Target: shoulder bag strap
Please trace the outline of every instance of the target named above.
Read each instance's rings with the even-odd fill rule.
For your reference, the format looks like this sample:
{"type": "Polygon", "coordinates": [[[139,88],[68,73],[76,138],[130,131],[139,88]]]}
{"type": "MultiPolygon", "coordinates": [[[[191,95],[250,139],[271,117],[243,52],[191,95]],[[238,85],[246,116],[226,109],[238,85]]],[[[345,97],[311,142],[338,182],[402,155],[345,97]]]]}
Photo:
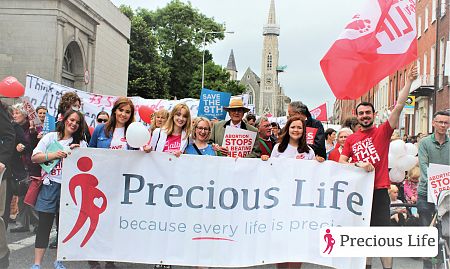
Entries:
{"type": "Polygon", "coordinates": [[[194,148],[198,154],[199,155],[203,155],[195,143],[192,144],[194,148]]]}

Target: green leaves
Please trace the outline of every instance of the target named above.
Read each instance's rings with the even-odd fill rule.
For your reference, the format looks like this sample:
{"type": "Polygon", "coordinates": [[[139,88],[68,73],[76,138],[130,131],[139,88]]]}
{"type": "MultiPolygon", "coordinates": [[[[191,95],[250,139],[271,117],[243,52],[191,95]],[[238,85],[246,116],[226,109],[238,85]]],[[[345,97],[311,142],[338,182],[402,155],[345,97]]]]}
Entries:
{"type": "MultiPolygon", "coordinates": [[[[128,96],[138,95],[145,98],[173,98],[198,97],[201,90],[201,79],[203,44],[204,37],[206,44],[212,43],[224,38],[225,26],[220,24],[200,13],[198,9],[192,7],[190,3],[186,4],[178,0],[174,0],[164,7],[153,11],[145,9],[138,9],[134,11],[128,6],[120,6],[121,11],[131,20],[130,57],[128,91],[128,96]],[[205,34],[209,32],[223,32],[216,34],[205,34]]],[[[228,82],[229,75],[222,67],[214,63],[210,54],[205,52],[205,87],[217,90],[242,93],[244,89],[235,82],[228,82]]]]}

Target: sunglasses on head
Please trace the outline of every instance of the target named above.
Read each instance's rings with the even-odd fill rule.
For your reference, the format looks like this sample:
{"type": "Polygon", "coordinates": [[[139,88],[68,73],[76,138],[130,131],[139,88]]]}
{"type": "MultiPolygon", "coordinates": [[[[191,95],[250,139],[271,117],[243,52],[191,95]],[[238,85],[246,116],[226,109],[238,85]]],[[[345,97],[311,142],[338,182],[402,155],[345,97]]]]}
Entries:
{"type": "Polygon", "coordinates": [[[105,119],[97,119],[97,122],[100,123],[105,123],[109,120],[105,119]]]}

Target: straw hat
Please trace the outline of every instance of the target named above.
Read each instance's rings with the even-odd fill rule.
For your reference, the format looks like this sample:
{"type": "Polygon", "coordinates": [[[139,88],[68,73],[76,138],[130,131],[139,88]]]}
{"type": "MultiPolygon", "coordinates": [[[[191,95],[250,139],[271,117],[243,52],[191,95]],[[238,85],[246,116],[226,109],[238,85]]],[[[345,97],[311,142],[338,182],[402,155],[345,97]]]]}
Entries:
{"type": "Polygon", "coordinates": [[[243,109],[245,113],[251,110],[245,107],[241,98],[235,98],[230,100],[229,106],[223,108],[227,111],[231,109],[236,109],[241,108],[243,109]]]}

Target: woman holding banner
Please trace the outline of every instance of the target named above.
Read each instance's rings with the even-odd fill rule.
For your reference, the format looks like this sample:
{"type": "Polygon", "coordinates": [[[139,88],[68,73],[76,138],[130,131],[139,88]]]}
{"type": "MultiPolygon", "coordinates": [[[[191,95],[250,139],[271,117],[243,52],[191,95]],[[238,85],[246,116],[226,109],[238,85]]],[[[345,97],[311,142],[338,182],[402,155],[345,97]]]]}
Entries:
{"type": "Polygon", "coordinates": [[[212,146],[212,145],[208,144],[211,132],[210,122],[207,118],[201,117],[197,117],[199,118],[194,119],[193,124],[192,137],[194,140],[194,142],[186,147],[185,154],[201,155],[205,155],[216,156],[216,152],[212,146]]]}
{"type": "MultiPolygon", "coordinates": [[[[50,232],[56,215],[58,225],[58,217],[61,187],[62,173],[62,159],[66,158],[71,150],[77,147],[87,147],[87,143],[83,139],[84,117],[80,111],[69,110],[64,115],[55,132],[48,133],[41,139],[36,147],[33,151],[31,159],[34,163],[43,163],[57,161],[57,163],[48,174],[43,174],[43,183],[41,187],[36,201],[35,208],[39,215],[39,220],[35,242],[35,253],[34,264],[30,269],[39,269],[47,247],[48,247],[50,232]],[[64,150],[58,150],[54,151],[48,150],[55,144],[59,147],[64,147],[64,150]]],[[[55,260],[54,265],[54,269],[66,269],[61,261],[55,260]]]]}
{"type": "Polygon", "coordinates": [[[130,99],[125,97],[119,97],[115,102],[112,108],[111,115],[108,121],[104,124],[98,124],[94,130],[91,139],[89,143],[89,147],[97,148],[118,149],[122,150],[133,149],[126,143],[126,132],[128,127],[134,120],[134,114],[135,110],[134,105],[130,99]]]}
{"type": "Polygon", "coordinates": [[[169,117],[166,123],[162,128],[158,128],[154,130],[151,140],[150,144],[152,151],[165,152],[170,152],[179,157],[186,148],[189,143],[189,138],[191,131],[191,118],[190,111],[186,104],[180,103],[175,106],[170,113],[169,117]]]}
{"type": "MultiPolygon", "coordinates": [[[[306,140],[306,124],[304,120],[298,116],[294,116],[289,118],[284,128],[282,133],[279,138],[279,143],[276,144],[273,149],[270,158],[292,158],[304,160],[311,160],[315,159],[320,162],[322,162],[326,159],[318,155],[316,156],[313,149],[307,145],[306,140]]],[[[277,268],[301,268],[302,263],[281,263],[277,264],[277,268]]],[[[260,158],[265,161],[269,159],[267,155],[264,155],[260,158]]]]}
{"type": "MultiPolygon", "coordinates": [[[[130,150],[134,149],[128,145],[126,139],[126,132],[128,127],[134,120],[134,112],[135,110],[134,105],[130,99],[125,97],[119,97],[115,102],[112,109],[111,116],[106,122],[107,123],[97,125],[92,135],[89,145],[89,147],[119,150],[130,150]]],[[[101,267],[99,261],[87,261],[91,269],[100,269],[101,267]]],[[[114,262],[108,261],[106,263],[105,268],[116,268],[114,262]]]]}

